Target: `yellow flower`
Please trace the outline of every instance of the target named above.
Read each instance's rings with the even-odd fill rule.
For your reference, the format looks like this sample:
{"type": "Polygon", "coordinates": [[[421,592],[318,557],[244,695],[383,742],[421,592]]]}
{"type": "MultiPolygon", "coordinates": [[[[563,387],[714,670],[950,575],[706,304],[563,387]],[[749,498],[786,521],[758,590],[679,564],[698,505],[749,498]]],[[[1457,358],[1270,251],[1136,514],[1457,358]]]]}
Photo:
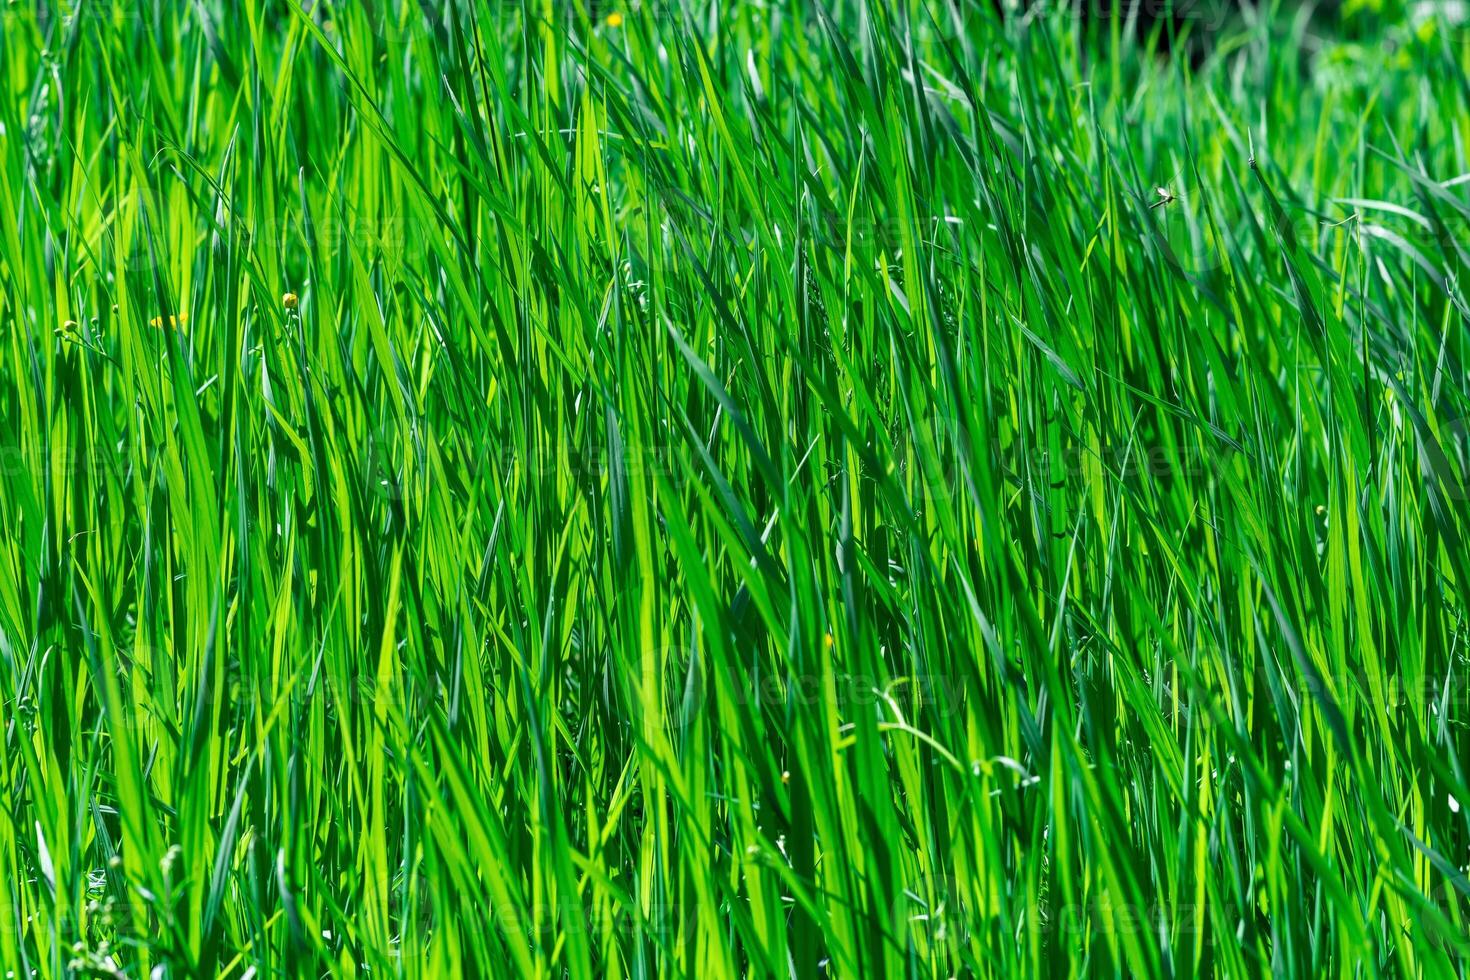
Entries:
{"type": "MultiPolygon", "coordinates": [[[[167,326],[173,328],[177,328],[187,322],[188,317],[187,313],[181,313],[176,316],[169,316],[167,326]]],[[[150,320],[150,326],[161,329],[164,325],[164,321],[162,317],[156,317],[150,320]]]]}
{"type": "Polygon", "coordinates": [[[282,303],[285,309],[289,311],[293,311],[297,309],[299,304],[299,298],[295,293],[287,292],[282,296],[282,303]]]}
{"type": "Polygon", "coordinates": [[[606,26],[610,28],[619,28],[623,23],[623,15],[618,11],[613,11],[607,15],[605,22],[606,26]]]}
{"type": "Polygon", "coordinates": [[[824,648],[829,651],[833,649],[835,642],[833,637],[830,633],[824,634],[824,648]]]}

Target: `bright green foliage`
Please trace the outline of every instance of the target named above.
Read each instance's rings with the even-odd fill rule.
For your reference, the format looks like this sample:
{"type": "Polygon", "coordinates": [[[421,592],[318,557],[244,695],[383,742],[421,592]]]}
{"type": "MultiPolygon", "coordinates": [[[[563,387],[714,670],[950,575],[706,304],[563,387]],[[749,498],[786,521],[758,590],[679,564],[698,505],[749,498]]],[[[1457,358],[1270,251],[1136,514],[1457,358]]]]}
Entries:
{"type": "Polygon", "coordinates": [[[1195,41],[1035,6],[1001,20],[989,0],[602,0],[12,0],[0,17],[0,967],[19,976],[994,977],[1464,977],[1470,949],[1470,696],[1465,591],[1470,575],[1470,38],[1454,3],[1354,5],[1340,25],[1291,4],[1183,26],[1195,41]]]}

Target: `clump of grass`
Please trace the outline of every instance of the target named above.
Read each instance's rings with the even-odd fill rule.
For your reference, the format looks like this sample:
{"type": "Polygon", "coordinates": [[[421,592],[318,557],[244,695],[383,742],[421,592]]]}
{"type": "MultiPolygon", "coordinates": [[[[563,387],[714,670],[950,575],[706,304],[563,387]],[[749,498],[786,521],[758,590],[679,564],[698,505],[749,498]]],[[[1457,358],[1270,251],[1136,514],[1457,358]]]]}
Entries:
{"type": "Polygon", "coordinates": [[[766,4],[137,0],[0,11],[0,797],[0,962],[21,976],[897,976],[1464,975],[1467,938],[1466,437],[1467,46],[1448,10],[1352,22],[1352,44],[1283,4],[1191,30],[1197,63],[1050,5],[1002,21],[988,4],[775,0],[766,4]]]}

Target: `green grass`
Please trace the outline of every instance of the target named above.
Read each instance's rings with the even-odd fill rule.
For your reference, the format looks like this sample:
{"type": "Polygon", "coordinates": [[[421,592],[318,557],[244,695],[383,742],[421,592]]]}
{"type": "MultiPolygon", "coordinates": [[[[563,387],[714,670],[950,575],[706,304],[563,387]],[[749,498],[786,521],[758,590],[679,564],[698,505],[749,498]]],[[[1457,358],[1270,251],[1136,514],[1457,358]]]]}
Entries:
{"type": "Polygon", "coordinates": [[[1470,973],[1470,696],[1465,593],[1470,574],[1470,36],[1453,9],[1358,3],[1316,22],[1290,3],[1191,28],[1210,56],[1160,55],[1163,38],[1043,9],[1000,22],[988,0],[784,0],[581,5],[545,0],[191,0],[10,2],[0,28],[0,969],[27,976],[988,977],[1462,977],[1470,973]]]}

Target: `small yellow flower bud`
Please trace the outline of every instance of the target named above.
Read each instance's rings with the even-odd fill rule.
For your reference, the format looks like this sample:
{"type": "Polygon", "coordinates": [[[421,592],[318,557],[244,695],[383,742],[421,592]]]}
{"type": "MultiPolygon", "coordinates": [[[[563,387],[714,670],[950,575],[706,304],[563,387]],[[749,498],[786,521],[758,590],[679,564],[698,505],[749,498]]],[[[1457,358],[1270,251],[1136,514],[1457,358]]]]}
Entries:
{"type": "Polygon", "coordinates": [[[295,293],[287,292],[282,296],[282,303],[285,309],[289,311],[293,311],[297,309],[299,304],[299,298],[295,293]]]}

